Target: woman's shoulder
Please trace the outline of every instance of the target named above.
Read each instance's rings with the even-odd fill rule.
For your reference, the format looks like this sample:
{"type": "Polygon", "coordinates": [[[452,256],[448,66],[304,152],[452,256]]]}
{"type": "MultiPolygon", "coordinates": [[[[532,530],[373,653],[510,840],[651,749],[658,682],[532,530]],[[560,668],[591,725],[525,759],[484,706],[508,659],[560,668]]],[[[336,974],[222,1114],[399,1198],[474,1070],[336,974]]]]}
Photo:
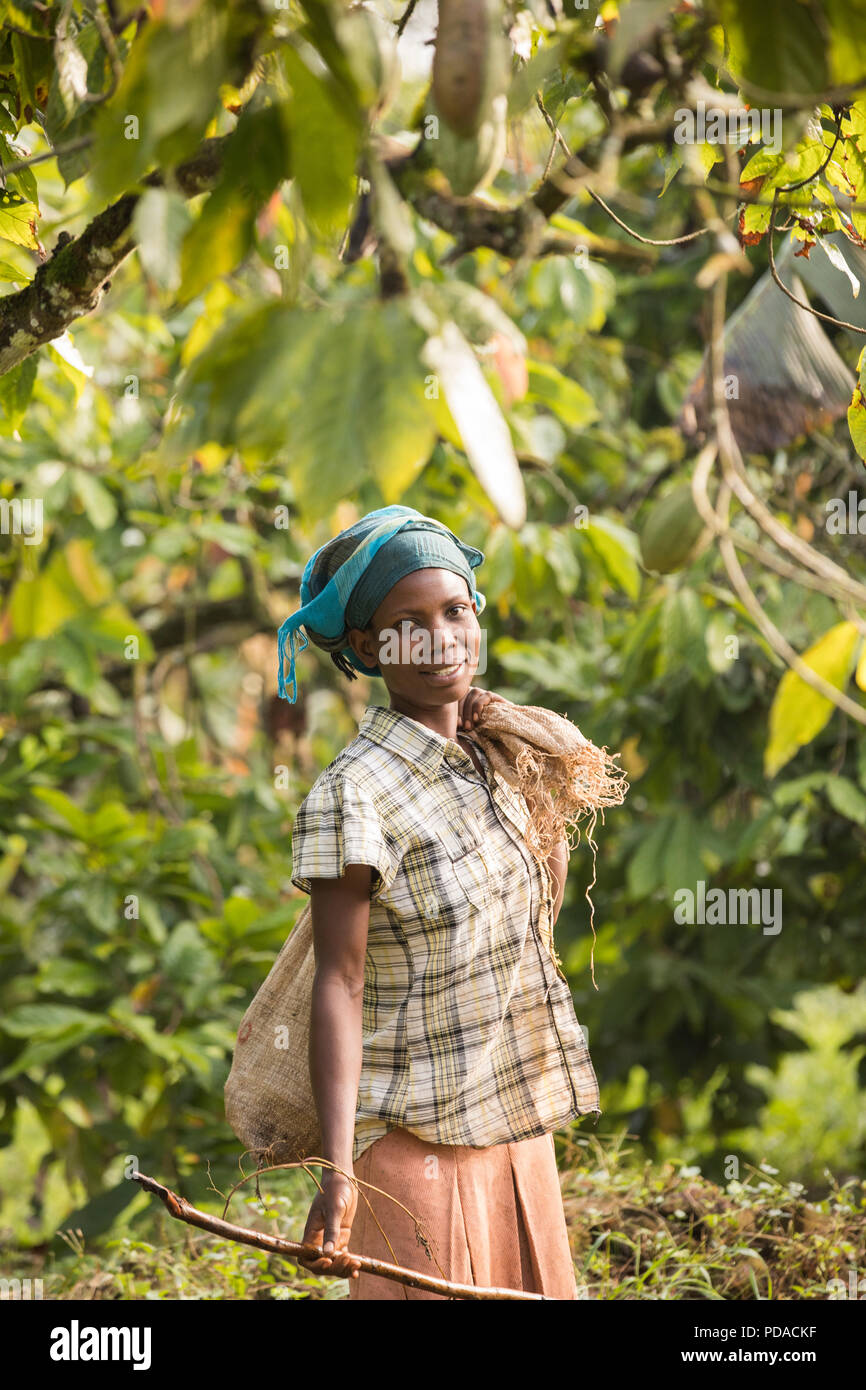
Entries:
{"type": "Polygon", "coordinates": [[[383,785],[383,771],[380,759],[371,756],[372,746],[359,735],[342,749],[318,775],[308,791],[306,800],[317,796],[338,793],[347,785],[351,788],[374,797],[383,785]]]}

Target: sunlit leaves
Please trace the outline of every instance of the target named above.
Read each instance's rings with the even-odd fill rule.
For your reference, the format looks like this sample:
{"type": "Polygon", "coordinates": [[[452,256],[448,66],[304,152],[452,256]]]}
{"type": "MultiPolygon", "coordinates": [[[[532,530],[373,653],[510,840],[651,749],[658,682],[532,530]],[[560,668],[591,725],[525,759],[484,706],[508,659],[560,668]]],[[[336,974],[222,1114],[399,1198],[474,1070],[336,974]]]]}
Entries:
{"type": "Polygon", "coordinates": [[[857,367],[858,378],[854,388],[852,400],[847,412],[847,419],[852,441],[860,458],[866,462],[866,347],[861,352],[857,367]]]}
{"type": "Polygon", "coordinates": [[[35,205],[10,189],[0,190],[0,238],[26,248],[37,251],[41,250],[37,229],[38,210],[35,205]]]}
{"type": "Polygon", "coordinates": [[[0,378],[0,434],[8,434],[17,429],[22,421],[32,394],[38,367],[38,358],[34,356],[27,359],[0,378]]]}
{"type": "Polygon", "coordinates": [[[639,546],[637,537],[622,524],[604,515],[591,515],[587,526],[578,530],[578,535],[594,557],[601,572],[609,583],[633,598],[637,598],[641,585],[641,576],[638,562],[639,546]]]}
{"type": "MultiPolygon", "coordinates": [[[[781,678],[770,710],[769,737],[764,757],[765,774],[772,777],[795,756],[799,749],[812,741],[827,724],[835,709],[834,703],[807,683],[794,670],[788,670],[781,678]]],[[[854,623],[847,621],[835,625],[803,653],[802,658],[805,664],[839,690],[843,690],[850,676],[860,639],[859,629],[854,623]]]]}

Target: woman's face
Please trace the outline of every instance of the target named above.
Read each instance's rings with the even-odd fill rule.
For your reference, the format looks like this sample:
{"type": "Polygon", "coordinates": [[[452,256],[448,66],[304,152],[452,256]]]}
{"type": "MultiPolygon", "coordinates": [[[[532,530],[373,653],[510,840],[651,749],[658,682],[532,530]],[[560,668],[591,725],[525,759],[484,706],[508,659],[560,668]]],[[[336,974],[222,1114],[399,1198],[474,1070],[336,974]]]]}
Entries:
{"type": "Polygon", "coordinates": [[[447,569],[425,568],[410,573],[395,584],[375,612],[366,633],[353,628],[348,637],[355,653],[370,667],[378,665],[391,696],[416,707],[430,709],[460,701],[468,691],[479,662],[481,631],[476,614],[476,604],[463,577],[447,569]]]}

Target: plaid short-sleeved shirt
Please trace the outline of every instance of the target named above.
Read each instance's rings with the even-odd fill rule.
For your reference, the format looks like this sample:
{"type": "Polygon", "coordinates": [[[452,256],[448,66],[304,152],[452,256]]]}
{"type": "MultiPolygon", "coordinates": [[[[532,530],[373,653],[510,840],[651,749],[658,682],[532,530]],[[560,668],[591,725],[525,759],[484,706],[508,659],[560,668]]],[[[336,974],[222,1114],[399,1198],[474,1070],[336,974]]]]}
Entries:
{"type": "Polygon", "coordinates": [[[390,708],[367,706],[356,737],[320,775],[298,809],[293,829],[293,883],[310,893],[310,879],[342,877],[346,864],[361,863],[374,867],[362,1008],[363,1056],[356,1113],[354,1157],[395,1126],[435,1142],[480,1147],[532,1137],[558,1129],[580,1113],[601,1114],[598,1083],[568,986],[542,941],[553,914],[552,878],[523,843],[527,804],[491,767],[476,741],[483,776],[457,742],[390,708]]]}

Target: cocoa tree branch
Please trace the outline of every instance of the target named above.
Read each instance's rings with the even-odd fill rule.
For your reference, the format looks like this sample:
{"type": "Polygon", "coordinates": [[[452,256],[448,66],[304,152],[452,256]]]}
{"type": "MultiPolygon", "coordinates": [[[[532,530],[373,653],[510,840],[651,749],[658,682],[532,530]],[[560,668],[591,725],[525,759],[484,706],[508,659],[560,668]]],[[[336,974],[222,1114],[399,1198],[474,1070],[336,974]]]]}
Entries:
{"type": "MultiPolygon", "coordinates": [[[[136,246],[131,224],[139,193],[127,193],[94,218],[81,234],[61,247],[39,267],[32,282],[22,290],[0,299],[0,375],[5,374],[47,343],[61,336],[75,320],[96,309],[113,273],[136,246]]],[[[231,135],[207,139],[196,153],[172,172],[172,183],[188,198],[213,188],[220,174],[225,146],[231,135]]],[[[166,177],[157,170],[142,181],[146,186],[163,186],[166,177]]]]}

